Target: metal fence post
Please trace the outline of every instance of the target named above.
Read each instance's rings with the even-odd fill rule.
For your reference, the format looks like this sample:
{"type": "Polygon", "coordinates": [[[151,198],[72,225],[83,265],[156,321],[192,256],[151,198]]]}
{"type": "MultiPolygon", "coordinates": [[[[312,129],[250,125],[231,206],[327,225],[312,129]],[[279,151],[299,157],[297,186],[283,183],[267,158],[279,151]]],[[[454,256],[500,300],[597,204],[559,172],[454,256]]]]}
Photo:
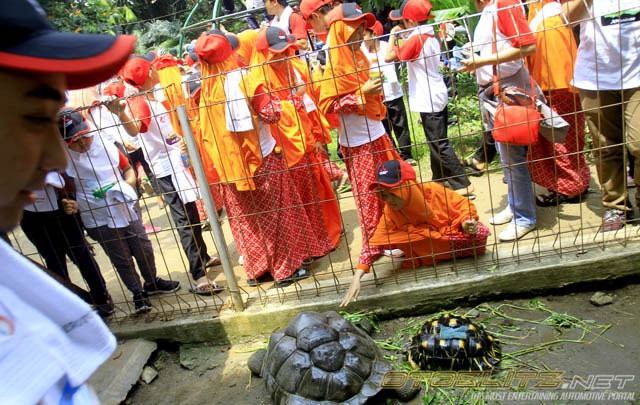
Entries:
{"type": "Polygon", "coordinates": [[[234,309],[238,311],[243,311],[245,307],[242,297],[239,291],[237,281],[230,260],[226,242],[220,225],[207,180],[202,162],[199,153],[189,122],[185,105],[177,106],[177,110],[184,138],[192,165],[194,169],[198,186],[200,190],[200,194],[205,204],[205,208],[209,217],[215,243],[221,260],[224,273],[227,279],[229,289],[234,309]]]}

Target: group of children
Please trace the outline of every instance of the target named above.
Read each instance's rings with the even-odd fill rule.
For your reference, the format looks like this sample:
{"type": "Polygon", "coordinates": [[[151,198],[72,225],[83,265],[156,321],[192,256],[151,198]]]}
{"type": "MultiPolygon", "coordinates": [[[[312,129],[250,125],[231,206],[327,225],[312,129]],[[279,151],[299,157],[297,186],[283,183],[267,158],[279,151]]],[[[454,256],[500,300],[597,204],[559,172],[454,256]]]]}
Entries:
{"type": "MultiPolygon", "coordinates": [[[[409,97],[420,109],[432,157],[433,181],[448,183],[472,219],[476,212],[469,198],[473,190],[447,138],[447,90],[438,71],[439,49],[431,31],[421,26],[402,45],[379,43],[380,25],[372,14],[362,12],[355,3],[333,4],[323,1],[310,14],[326,12],[316,24],[328,30],[324,43],[329,44],[325,69],[312,69],[299,55],[298,40],[277,25],[235,34],[212,29],[202,33],[189,50],[190,76],[181,75],[177,59],[170,55],[133,55],[97,101],[61,111],[60,130],[67,144],[70,163],[66,173],[75,186],[75,194],[62,201],[66,214],[79,214],[89,235],[103,247],[127,288],[133,293],[137,313],[150,310],[148,294],[173,292],[180,288],[179,282],[157,278],[152,246],[142,226],[136,191],[136,174],[125,155],[104,134],[116,130],[123,143],[136,140],[176,225],[194,282],[189,291],[206,296],[221,291],[206,268],[219,264],[218,258],[208,256],[196,203],[200,196],[188,164],[181,126],[175,110],[180,105],[188,106],[188,116],[217,208],[224,206],[250,287],[272,280],[281,288],[310,275],[309,264],[336,249],[344,231],[335,190],[336,170],[340,179],[347,176],[327,159],[331,128],[337,129],[339,147],[353,191],[362,232],[362,245],[356,269],[364,273],[385,252],[398,247],[379,233],[389,219],[383,212],[386,198],[375,190],[380,167],[393,161],[414,165],[403,97],[393,66],[394,60],[409,60],[409,97]],[[391,123],[399,144],[397,150],[384,123],[388,109],[393,111],[391,123]],[[415,83],[426,78],[430,84],[427,96],[415,83]],[[135,270],[134,257],[143,279],[142,284],[135,270]],[[374,70],[383,69],[385,73],[375,77],[374,70]]],[[[427,249],[406,247],[407,262],[417,266],[452,256],[453,246],[446,235],[445,242],[427,249]]],[[[405,23],[427,20],[430,9],[428,1],[420,0],[417,16],[398,15],[405,23]]],[[[451,223],[454,234],[464,230],[451,223]]],[[[303,1],[301,10],[311,11],[303,1]]]]}
{"type": "MultiPolygon", "coordinates": [[[[360,278],[387,249],[400,249],[406,255],[405,266],[420,266],[456,256],[483,253],[489,230],[479,222],[472,202],[474,189],[448,138],[448,92],[440,70],[440,45],[431,26],[424,23],[432,17],[429,0],[406,0],[389,17],[402,22],[391,30],[388,43],[378,40],[383,28],[371,13],[363,13],[355,3],[336,4],[323,0],[304,0],[299,7],[303,17],[325,44],[326,65],[312,70],[298,48],[301,40],[279,24],[235,34],[212,29],[202,33],[188,53],[192,74],[186,80],[180,73],[177,60],[170,55],[132,56],[118,76],[139,93],[105,104],[130,137],[141,138],[141,147],[173,216],[195,282],[190,291],[201,294],[215,293],[220,287],[206,275],[206,267],[220,263],[206,253],[196,203],[199,197],[192,175],[181,156],[186,154],[175,107],[186,105],[207,178],[218,207],[225,206],[231,230],[250,286],[273,280],[280,288],[311,275],[307,265],[337,248],[343,228],[326,153],[331,129],[337,129],[339,149],[352,187],[363,238],[355,276],[344,303],[358,295],[360,278]],[[429,148],[433,185],[417,186],[402,90],[392,65],[398,61],[406,62],[408,73],[408,97],[411,110],[419,112],[429,148]],[[383,181],[392,174],[403,181],[383,181]],[[389,135],[393,127],[397,148],[389,135]],[[384,125],[388,114],[392,125],[384,125]]],[[[529,174],[525,166],[515,164],[526,158],[518,147],[500,145],[509,186],[509,208],[490,221],[496,225],[501,214],[513,225],[499,235],[501,240],[516,240],[535,226],[524,209],[530,185],[514,173],[529,174]]],[[[129,201],[121,183],[129,176],[126,165],[108,173],[94,172],[96,182],[85,193],[112,182],[129,221],[123,222],[137,235],[134,224],[139,217],[133,195],[129,201]]],[[[110,248],[117,225],[95,224],[106,229],[88,233],[104,247],[117,269],[126,267],[118,259],[123,247],[110,248]]],[[[142,291],[174,291],[180,285],[164,286],[165,280],[156,279],[152,258],[145,266],[138,262],[146,282],[142,291]]],[[[462,70],[477,70],[479,83],[492,61],[482,62],[482,49],[479,58],[461,61],[462,70]]],[[[91,149],[73,151],[86,138],[68,139],[72,165],[84,160],[91,149]]],[[[118,157],[110,144],[100,146],[113,167],[118,167],[118,157]]],[[[504,71],[510,57],[521,70],[516,52],[496,61],[504,71]]],[[[120,274],[131,274],[135,248],[125,252],[129,265],[120,274]]],[[[142,288],[131,281],[125,283],[135,295],[142,288]]],[[[71,170],[81,183],[92,176],[71,170]]],[[[520,37],[522,47],[531,43],[526,35],[520,37]]],[[[278,1],[269,1],[273,10],[278,9],[278,1]]],[[[505,29],[502,24],[498,13],[498,32],[505,29]]],[[[143,232],[138,243],[147,246],[143,232]]],[[[79,212],[95,210],[89,205],[79,212]]]]}

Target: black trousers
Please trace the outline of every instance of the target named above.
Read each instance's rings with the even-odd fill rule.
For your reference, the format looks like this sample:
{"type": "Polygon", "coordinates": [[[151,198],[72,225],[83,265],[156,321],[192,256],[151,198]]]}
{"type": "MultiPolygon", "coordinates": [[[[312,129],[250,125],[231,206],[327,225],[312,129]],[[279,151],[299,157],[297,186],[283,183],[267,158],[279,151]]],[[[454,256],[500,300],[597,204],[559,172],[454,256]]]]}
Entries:
{"type": "Polygon", "coordinates": [[[431,167],[434,181],[448,181],[453,190],[465,188],[471,184],[464,172],[464,169],[459,160],[447,135],[448,121],[448,110],[446,107],[443,111],[435,113],[420,113],[422,123],[430,151],[431,167]]]}
{"type": "Polygon", "coordinates": [[[201,222],[195,202],[183,203],[172,181],[171,176],[156,178],[163,193],[163,199],[168,206],[180,238],[181,244],[189,262],[190,272],[194,280],[198,279],[205,276],[205,265],[210,258],[207,252],[207,247],[203,239],[202,234],[201,222]]]}
{"type": "Polygon", "coordinates": [[[411,149],[411,140],[406,109],[403,96],[398,98],[384,103],[387,108],[387,114],[385,118],[382,122],[387,134],[391,135],[391,129],[395,138],[395,145],[398,152],[403,160],[413,159],[411,149]]]}
{"type": "Polygon", "coordinates": [[[21,223],[21,227],[26,236],[34,245],[44,260],[47,268],[67,281],[70,281],[66,259],[67,255],[76,266],[89,287],[92,304],[100,305],[106,303],[109,296],[106,285],[98,265],[91,252],[83,231],[79,215],[67,215],[60,210],[45,212],[37,212],[25,211],[21,223]]]}
{"type": "MultiPolygon", "coordinates": [[[[474,159],[478,162],[482,162],[487,164],[491,163],[497,154],[497,150],[493,136],[491,131],[486,131],[486,129],[483,133],[483,141],[472,157],[474,159]]],[[[487,86],[481,86],[479,90],[479,99],[480,105],[484,105],[483,104],[487,97],[487,86]]]]}

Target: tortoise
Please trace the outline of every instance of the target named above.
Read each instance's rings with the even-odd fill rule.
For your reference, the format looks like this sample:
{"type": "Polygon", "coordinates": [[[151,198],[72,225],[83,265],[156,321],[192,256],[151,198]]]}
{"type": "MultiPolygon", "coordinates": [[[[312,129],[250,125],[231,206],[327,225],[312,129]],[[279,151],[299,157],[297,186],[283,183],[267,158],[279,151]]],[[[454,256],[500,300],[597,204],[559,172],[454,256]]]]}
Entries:
{"type": "Polygon", "coordinates": [[[334,311],[322,313],[307,311],[297,315],[286,328],[272,334],[267,349],[258,351],[248,359],[248,366],[252,373],[265,378],[266,389],[276,404],[295,404],[338,403],[353,404],[378,403],[384,398],[394,398],[404,401],[411,400],[420,390],[408,382],[404,387],[393,390],[382,388],[381,383],[385,373],[392,370],[392,366],[383,356],[382,352],[370,336],[334,311]]]}
{"type": "Polygon", "coordinates": [[[440,370],[444,369],[455,370],[488,371],[495,369],[500,362],[501,352],[498,340],[490,334],[486,332],[482,326],[471,322],[467,317],[445,314],[439,318],[427,321],[412,339],[408,352],[408,361],[414,369],[431,370],[440,370]]]}

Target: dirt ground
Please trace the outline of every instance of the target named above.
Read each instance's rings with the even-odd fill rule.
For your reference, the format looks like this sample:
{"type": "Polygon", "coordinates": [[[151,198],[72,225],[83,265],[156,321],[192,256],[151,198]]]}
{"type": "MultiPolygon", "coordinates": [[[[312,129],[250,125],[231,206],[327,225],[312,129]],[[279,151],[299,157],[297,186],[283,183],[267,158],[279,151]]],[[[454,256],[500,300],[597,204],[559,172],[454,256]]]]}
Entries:
{"type": "MultiPolygon", "coordinates": [[[[640,400],[640,325],[640,285],[636,279],[616,284],[602,283],[546,296],[501,300],[442,310],[460,315],[464,314],[481,323],[502,342],[503,358],[500,371],[493,377],[502,382],[520,372],[533,372],[528,382],[518,378],[509,380],[508,388],[447,389],[447,382],[435,375],[427,379],[430,386],[427,391],[424,384],[420,394],[410,404],[513,403],[633,403],[640,400]],[[584,382],[573,386],[584,395],[580,401],[563,400],[564,389],[550,390],[534,386],[544,378],[558,378],[549,371],[562,372],[562,383],[568,385],[584,382]],[[612,304],[600,306],[591,304],[590,299],[596,291],[604,292],[614,300],[612,304]],[[591,390],[585,390],[586,381],[591,381],[591,390]]],[[[129,394],[126,404],[272,404],[264,387],[264,380],[250,375],[246,363],[255,350],[266,345],[269,333],[233,346],[184,345],[180,346],[161,344],[147,364],[158,371],[158,377],[150,383],[139,382],[129,394]]],[[[379,330],[372,337],[383,344],[389,357],[397,368],[406,367],[402,347],[407,346],[411,336],[430,316],[378,321],[379,330]]]]}

